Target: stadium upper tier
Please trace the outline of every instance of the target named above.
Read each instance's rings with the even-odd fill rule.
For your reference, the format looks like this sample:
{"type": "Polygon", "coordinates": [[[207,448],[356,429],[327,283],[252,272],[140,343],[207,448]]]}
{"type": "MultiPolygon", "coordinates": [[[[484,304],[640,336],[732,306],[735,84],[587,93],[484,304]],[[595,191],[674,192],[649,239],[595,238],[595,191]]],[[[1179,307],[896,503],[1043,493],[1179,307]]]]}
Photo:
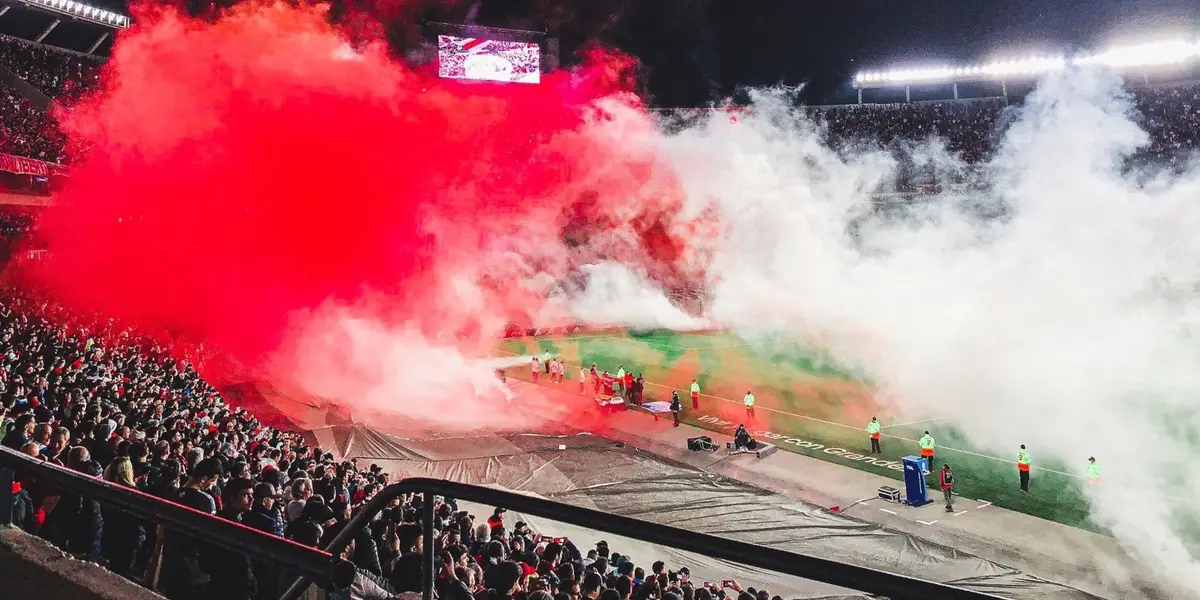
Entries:
{"type": "MultiPolygon", "coordinates": [[[[997,137],[1006,104],[1002,98],[979,100],[811,107],[806,110],[811,117],[825,124],[828,141],[835,147],[871,143],[888,146],[935,137],[943,139],[951,151],[959,154],[969,162],[976,162],[989,156],[997,137]]],[[[93,88],[99,79],[99,58],[0,36],[0,64],[67,107],[83,93],[93,88]]],[[[1150,155],[1158,156],[1184,153],[1200,148],[1200,82],[1132,89],[1136,106],[1151,137],[1150,155]]],[[[0,152],[50,162],[67,162],[67,138],[61,131],[54,115],[38,108],[6,84],[0,87],[0,152]]]]}

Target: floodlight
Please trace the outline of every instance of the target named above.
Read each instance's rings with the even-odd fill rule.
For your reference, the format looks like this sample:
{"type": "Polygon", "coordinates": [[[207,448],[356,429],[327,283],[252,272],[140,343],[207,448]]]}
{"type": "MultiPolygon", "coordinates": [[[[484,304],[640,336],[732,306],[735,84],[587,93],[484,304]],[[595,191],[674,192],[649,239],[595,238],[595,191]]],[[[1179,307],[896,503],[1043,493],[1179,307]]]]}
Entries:
{"type": "Polygon", "coordinates": [[[1181,40],[1158,42],[1113,48],[1095,55],[1078,57],[1075,61],[1076,64],[1099,64],[1115,68],[1156,66],[1182,63],[1197,55],[1197,45],[1181,40]]]}
{"type": "Polygon", "coordinates": [[[27,4],[45,9],[51,12],[59,13],[76,19],[83,20],[115,28],[127,28],[130,24],[130,17],[70,0],[24,0],[27,4]]]}

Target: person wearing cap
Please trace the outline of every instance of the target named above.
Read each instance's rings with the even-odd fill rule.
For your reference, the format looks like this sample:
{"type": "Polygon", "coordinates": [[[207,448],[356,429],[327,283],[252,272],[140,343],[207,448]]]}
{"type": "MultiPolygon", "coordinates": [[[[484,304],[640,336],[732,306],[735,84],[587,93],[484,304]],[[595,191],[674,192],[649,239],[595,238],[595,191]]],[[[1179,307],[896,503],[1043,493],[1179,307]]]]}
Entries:
{"type": "Polygon", "coordinates": [[[299,519],[293,522],[288,532],[288,539],[304,545],[316,547],[324,533],[325,527],[332,523],[334,518],[333,511],[325,505],[322,496],[313,496],[306,502],[299,519]]]}
{"type": "Polygon", "coordinates": [[[503,514],[507,512],[506,508],[497,507],[494,511],[492,516],[487,519],[487,525],[493,530],[504,526],[503,521],[503,514]]]}
{"type": "Polygon", "coordinates": [[[257,483],[253,489],[253,496],[254,502],[252,508],[242,516],[242,523],[247,526],[278,537],[283,537],[285,530],[283,518],[277,506],[278,494],[274,485],[270,483],[257,483]]]}

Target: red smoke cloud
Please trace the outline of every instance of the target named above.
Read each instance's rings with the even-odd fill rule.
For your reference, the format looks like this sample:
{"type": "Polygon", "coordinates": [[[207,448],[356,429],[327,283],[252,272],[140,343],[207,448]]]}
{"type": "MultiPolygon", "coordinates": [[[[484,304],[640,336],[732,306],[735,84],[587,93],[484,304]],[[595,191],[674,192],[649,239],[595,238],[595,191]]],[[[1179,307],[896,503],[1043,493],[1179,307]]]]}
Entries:
{"type": "Polygon", "coordinates": [[[330,299],[351,305],[369,296],[372,316],[391,322],[417,322],[424,330],[493,335],[496,326],[476,323],[478,308],[461,307],[447,292],[450,277],[482,283],[482,306],[495,317],[521,322],[541,310],[551,284],[529,282],[534,273],[548,274],[551,281],[568,277],[580,259],[611,256],[645,268],[668,284],[695,275],[683,265],[686,243],[670,218],[682,200],[677,182],[652,151],[626,138],[651,128],[629,86],[630,59],[596,52],[577,71],[552,74],[539,85],[474,85],[437,79],[390,60],[381,46],[353,53],[319,8],[272,5],[239,6],[216,20],[195,21],[169,10],[142,11],[135,27],[121,34],[104,76],[104,88],[65,118],[73,138],[90,148],[41,226],[55,262],[43,275],[66,301],[215,343],[252,365],[278,347],[290,320],[330,299]],[[621,128],[596,124],[620,112],[621,128]]]}

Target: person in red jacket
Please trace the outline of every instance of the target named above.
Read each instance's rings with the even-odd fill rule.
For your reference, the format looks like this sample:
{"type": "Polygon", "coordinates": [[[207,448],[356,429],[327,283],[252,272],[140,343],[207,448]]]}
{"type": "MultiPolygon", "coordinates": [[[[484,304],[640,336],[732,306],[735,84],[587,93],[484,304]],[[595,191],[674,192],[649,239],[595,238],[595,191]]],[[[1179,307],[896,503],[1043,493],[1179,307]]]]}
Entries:
{"type": "Polygon", "coordinates": [[[946,503],[946,512],[953,512],[952,500],[953,476],[949,464],[944,464],[942,469],[939,474],[939,483],[944,495],[946,503]]]}

